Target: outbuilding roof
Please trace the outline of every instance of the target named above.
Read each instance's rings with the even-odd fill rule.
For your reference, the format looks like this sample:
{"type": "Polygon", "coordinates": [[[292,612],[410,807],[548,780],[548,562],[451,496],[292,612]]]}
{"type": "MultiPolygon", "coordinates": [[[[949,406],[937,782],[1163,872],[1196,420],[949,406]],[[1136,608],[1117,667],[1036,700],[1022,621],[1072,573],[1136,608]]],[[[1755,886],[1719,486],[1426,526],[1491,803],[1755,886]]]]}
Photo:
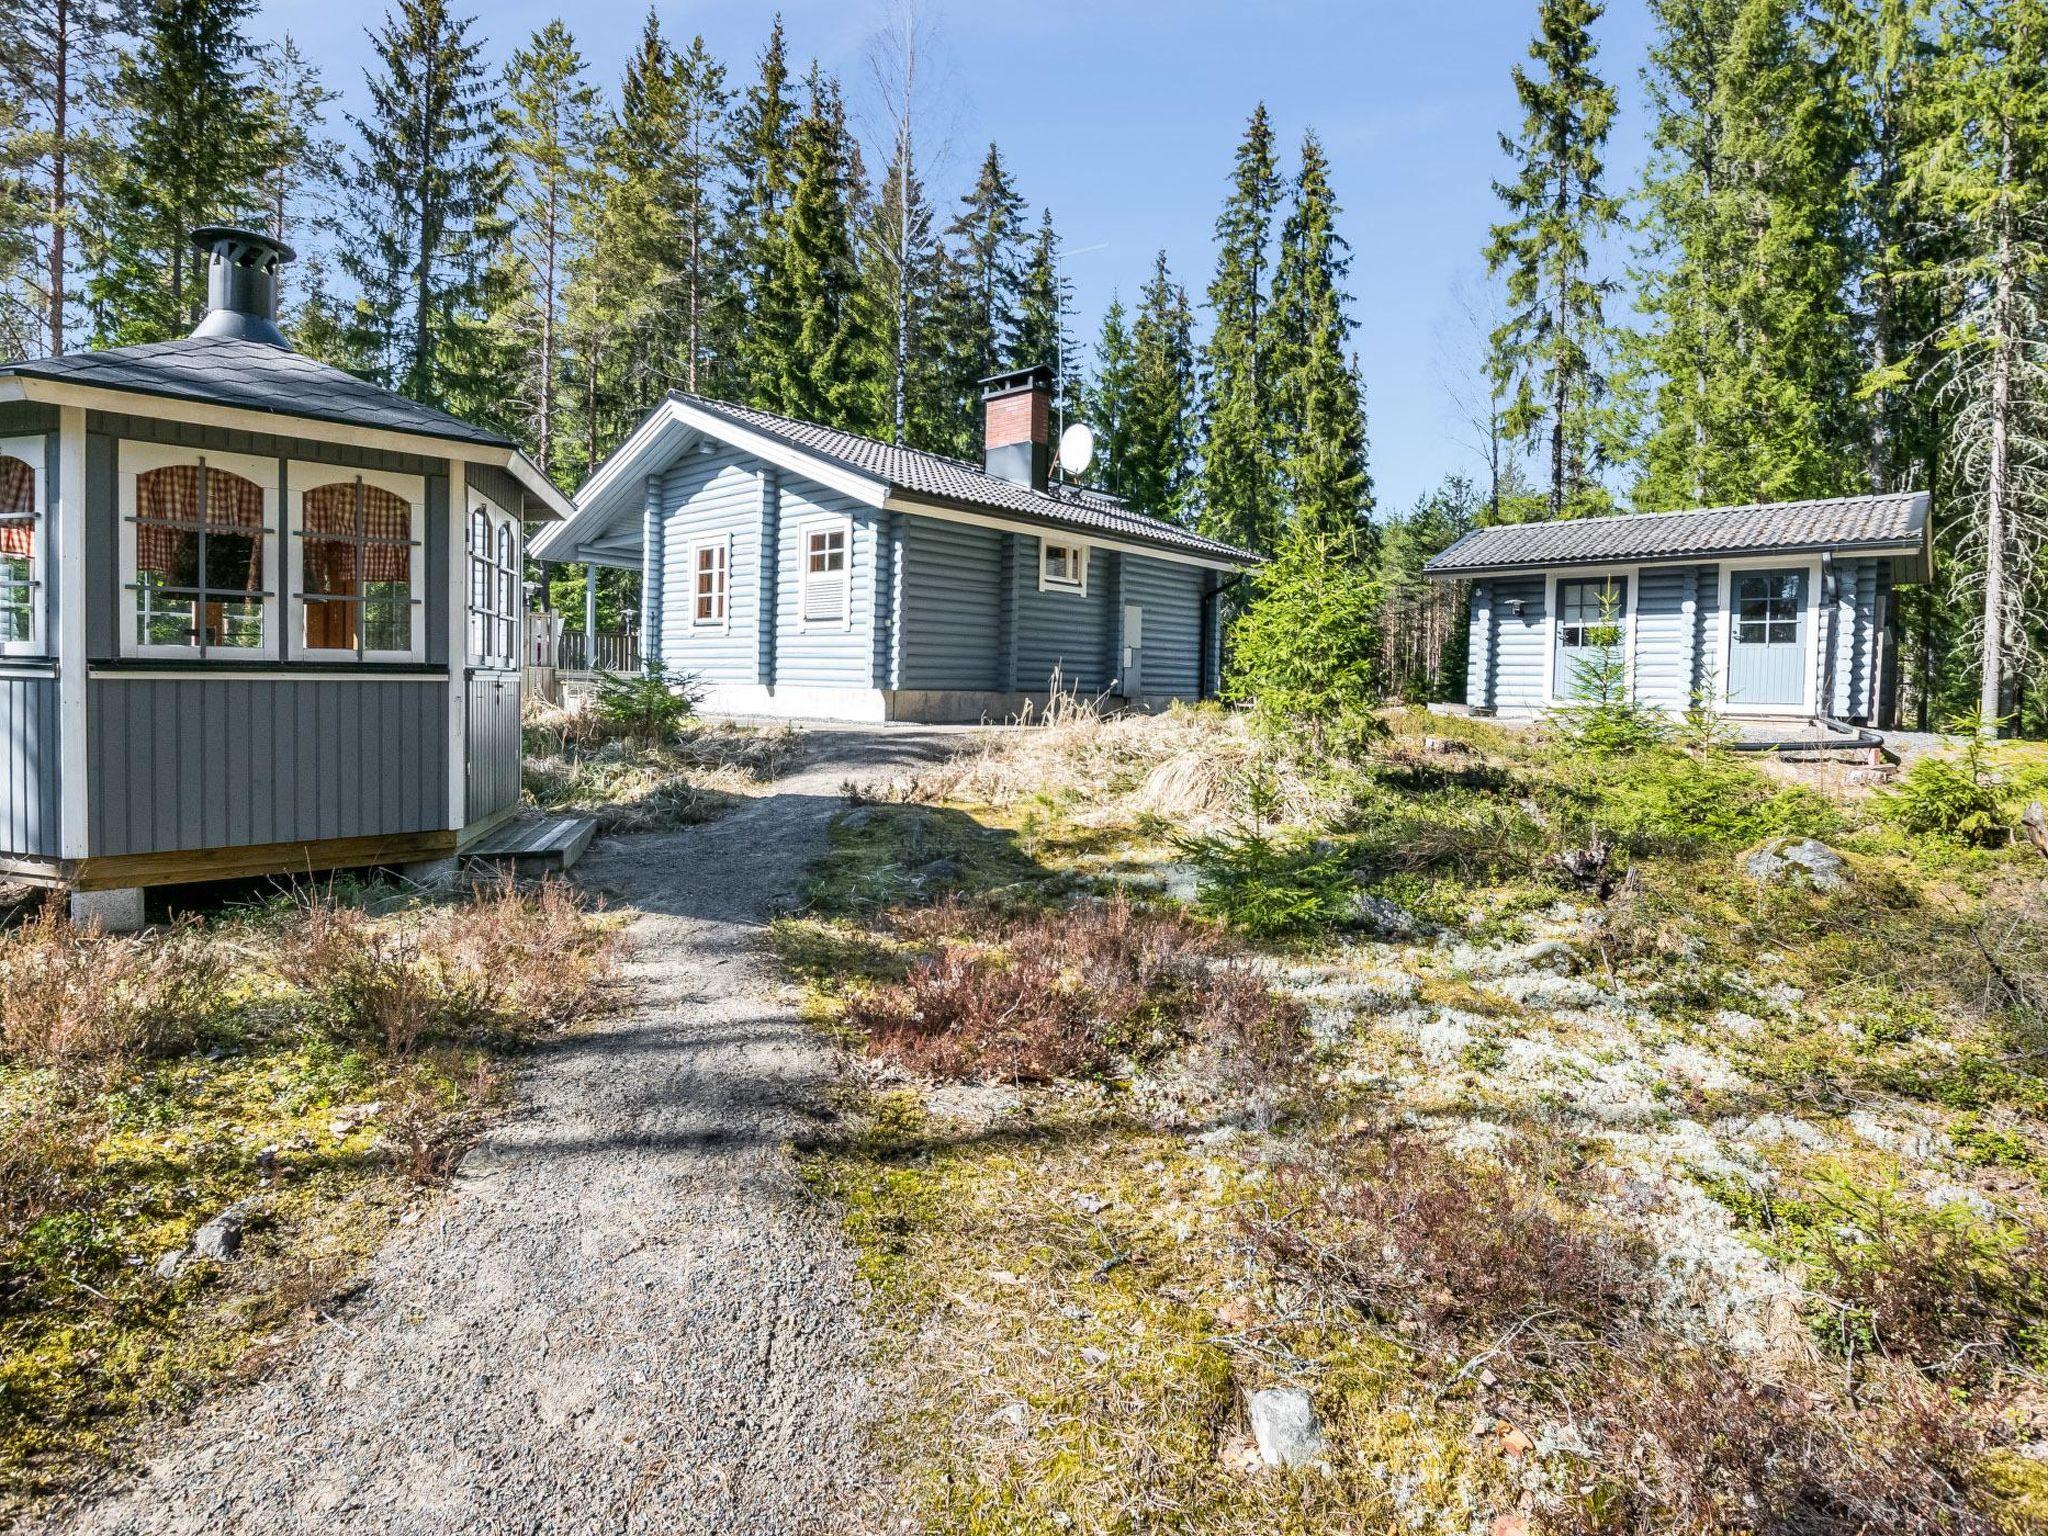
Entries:
{"type": "MultiPolygon", "coordinates": [[[[850,474],[872,485],[876,504],[888,498],[1022,519],[1104,537],[1122,539],[1231,564],[1251,564],[1259,558],[1252,552],[1132,510],[1114,496],[1092,489],[1062,486],[1041,490],[991,475],[979,465],[736,404],[678,391],[669,394],[666,413],[658,412],[595,473],[577,497],[579,516],[642,454],[658,451],[659,425],[665,413],[681,417],[715,438],[721,424],[792,451],[798,456],[850,474]]],[[[572,559],[566,548],[576,535],[569,526],[545,536],[534,551],[548,558],[572,559]]]]}
{"type": "Polygon", "coordinates": [[[1448,579],[1491,573],[1562,566],[1729,557],[1824,550],[1925,555],[1928,500],[1926,492],[1901,492],[1793,502],[1771,503],[1494,526],[1470,532],[1426,564],[1425,574],[1448,579]]]}
{"type": "Polygon", "coordinates": [[[511,439],[410,400],[332,366],[278,346],[244,339],[193,337],[2,364],[0,375],[44,380],[382,430],[495,448],[515,448],[511,439]]]}

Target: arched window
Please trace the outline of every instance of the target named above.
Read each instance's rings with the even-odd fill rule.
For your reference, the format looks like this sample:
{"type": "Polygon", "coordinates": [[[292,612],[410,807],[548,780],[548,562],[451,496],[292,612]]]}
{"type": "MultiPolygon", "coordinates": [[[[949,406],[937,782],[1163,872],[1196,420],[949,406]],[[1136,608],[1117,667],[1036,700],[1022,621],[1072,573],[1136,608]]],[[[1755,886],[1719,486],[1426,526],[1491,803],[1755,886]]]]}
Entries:
{"type": "Polygon", "coordinates": [[[43,650],[42,543],[44,438],[0,440],[0,655],[40,654],[43,650]]]}
{"type": "Polygon", "coordinates": [[[473,666],[510,670],[521,665],[520,641],[523,588],[520,530],[517,519],[482,499],[473,506],[469,519],[470,583],[470,659],[473,666]]]}
{"type": "Polygon", "coordinates": [[[296,597],[301,615],[294,643],[311,659],[418,660],[424,655],[419,572],[425,485],[416,478],[366,471],[321,480],[334,471],[294,465],[293,486],[310,481],[298,494],[296,597]]]}
{"type": "Polygon", "coordinates": [[[122,449],[122,500],[126,531],[122,565],[129,620],[122,647],[127,654],[261,659],[275,657],[276,645],[271,613],[275,589],[275,548],[271,536],[275,503],[275,462],[124,443],[122,449]]]}

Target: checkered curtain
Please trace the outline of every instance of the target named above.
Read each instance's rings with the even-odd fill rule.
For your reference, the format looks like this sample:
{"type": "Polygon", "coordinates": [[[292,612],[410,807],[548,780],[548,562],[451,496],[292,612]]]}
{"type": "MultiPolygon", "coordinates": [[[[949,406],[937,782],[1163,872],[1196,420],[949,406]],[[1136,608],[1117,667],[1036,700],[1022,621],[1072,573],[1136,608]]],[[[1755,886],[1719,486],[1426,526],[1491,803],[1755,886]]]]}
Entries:
{"type": "Polygon", "coordinates": [[[355,523],[355,485],[351,481],[320,486],[305,493],[303,504],[305,538],[302,543],[304,590],[307,594],[350,596],[356,594],[354,533],[355,523]]]}
{"type": "Polygon", "coordinates": [[[33,556],[34,519],[38,511],[34,497],[34,473],[30,464],[11,456],[0,456],[0,519],[27,519],[23,521],[0,522],[0,556],[28,558],[33,556]]]}
{"type": "Polygon", "coordinates": [[[255,530],[255,536],[249,540],[249,566],[243,577],[242,590],[262,590],[263,498],[261,487],[240,476],[194,464],[166,466],[143,473],[137,477],[137,571],[168,575],[175,569],[184,536],[198,530],[202,473],[206,476],[206,523],[210,529],[228,531],[255,530]]]}
{"type": "Polygon", "coordinates": [[[363,533],[369,540],[386,542],[369,544],[364,553],[365,581],[372,583],[409,583],[411,562],[411,507],[403,498],[380,488],[366,484],[362,487],[363,533]]]}

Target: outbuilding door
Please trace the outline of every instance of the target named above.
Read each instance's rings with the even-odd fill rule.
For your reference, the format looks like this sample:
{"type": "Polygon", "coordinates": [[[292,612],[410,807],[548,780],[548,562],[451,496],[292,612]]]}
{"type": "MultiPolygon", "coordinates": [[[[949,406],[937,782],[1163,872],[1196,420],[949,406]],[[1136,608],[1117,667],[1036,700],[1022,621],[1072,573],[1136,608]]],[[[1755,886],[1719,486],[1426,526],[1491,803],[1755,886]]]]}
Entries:
{"type": "Polygon", "coordinates": [[[1806,695],[1807,651],[1807,569],[1739,570],[1731,574],[1731,637],[1727,685],[1728,703],[1743,707],[1804,707],[1806,695]]]}

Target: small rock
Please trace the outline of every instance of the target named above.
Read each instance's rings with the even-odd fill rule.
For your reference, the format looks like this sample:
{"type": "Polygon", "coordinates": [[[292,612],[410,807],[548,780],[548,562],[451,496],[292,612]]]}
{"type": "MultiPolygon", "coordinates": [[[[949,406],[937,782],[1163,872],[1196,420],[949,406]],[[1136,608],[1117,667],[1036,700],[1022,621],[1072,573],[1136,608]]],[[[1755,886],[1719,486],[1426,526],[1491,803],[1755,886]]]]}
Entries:
{"type": "Polygon", "coordinates": [[[866,827],[873,818],[873,808],[868,806],[859,806],[845,813],[841,818],[839,824],[841,828],[850,831],[856,831],[866,827]]]}
{"type": "Polygon", "coordinates": [[[1082,1192],[1075,1195],[1072,1202],[1075,1209],[1086,1215],[1096,1214],[1107,1208],[1109,1202],[1101,1197],[1089,1192],[1082,1192]]]}
{"type": "Polygon", "coordinates": [[[223,1262],[232,1261],[238,1253],[247,1227],[249,1217],[258,1202],[245,1200],[231,1205],[201,1227],[195,1236],[192,1249],[196,1256],[223,1262]]]}
{"type": "Polygon", "coordinates": [[[1780,883],[1804,885],[1821,892],[1832,892],[1845,886],[1849,879],[1848,865],[1836,851],[1813,838],[1780,837],[1772,839],[1741,857],[1741,869],[1751,878],[1766,884],[1780,883]]]}
{"type": "Polygon", "coordinates": [[[957,881],[962,873],[962,868],[956,860],[944,856],[925,864],[919,872],[922,879],[934,882],[944,882],[957,881]]]}
{"type": "Polygon", "coordinates": [[[1392,938],[1408,938],[1418,935],[1419,926],[1414,916],[1397,903],[1369,892],[1360,892],[1354,904],[1352,919],[1356,925],[1378,936],[1392,938]]]}
{"type": "Polygon", "coordinates": [[[1457,739],[1432,736],[1424,736],[1423,741],[1424,752],[1452,755],[1469,753],[1470,749],[1467,744],[1457,739]]]}
{"type": "Polygon", "coordinates": [[[1247,1405],[1253,1434],[1261,1460],[1268,1466],[1296,1467],[1312,1462],[1323,1454],[1328,1446],[1308,1392],[1301,1388],[1267,1388],[1248,1394],[1247,1405]]]}
{"type": "Polygon", "coordinates": [[[159,1258],[155,1267],[156,1274],[165,1281],[174,1281],[184,1268],[188,1257],[185,1250],[178,1249],[167,1252],[159,1258]]]}

